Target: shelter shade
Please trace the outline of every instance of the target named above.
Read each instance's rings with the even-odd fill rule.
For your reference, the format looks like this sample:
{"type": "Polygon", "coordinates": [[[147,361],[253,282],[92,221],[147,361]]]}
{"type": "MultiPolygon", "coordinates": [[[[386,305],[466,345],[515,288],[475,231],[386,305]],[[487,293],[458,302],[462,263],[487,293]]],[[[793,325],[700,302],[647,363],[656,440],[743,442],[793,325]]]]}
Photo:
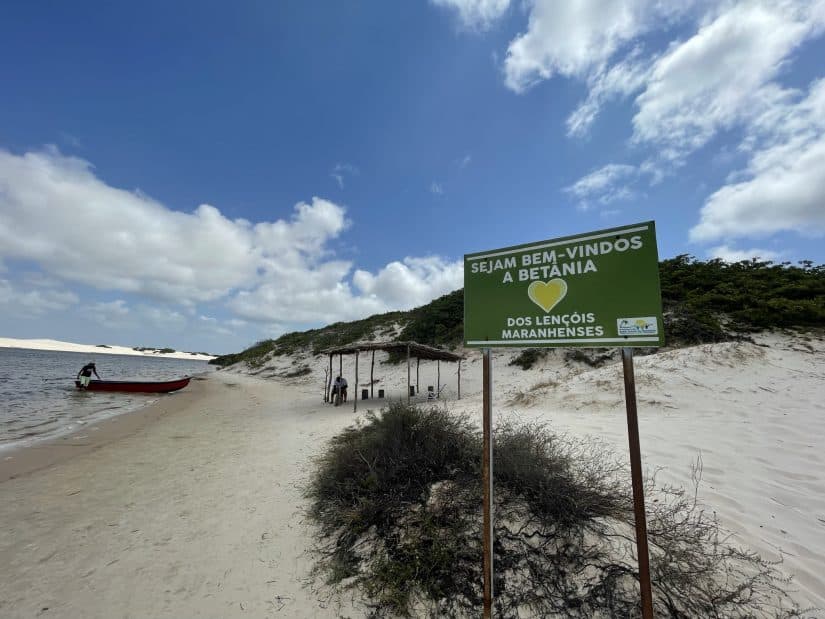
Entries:
{"type": "Polygon", "coordinates": [[[381,350],[388,352],[406,353],[408,346],[410,351],[410,355],[417,358],[428,360],[441,360],[453,362],[457,362],[465,357],[446,350],[409,341],[392,341],[388,342],[357,342],[341,346],[328,348],[322,352],[326,354],[353,354],[358,351],[381,350]]]}
{"type": "Polygon", "coordinates": [[[341,346],[328,348],[322,352],[329,355],[331,362],[333,355],[339,355],[339,369],[342,365],[342,358],[344,354],[356,354],[356,392],[358,383],[358,354],[362,351],[373,351],[370,375],[370,397],[372,397],[372,386],[374,382],[373,374],[374,366],[374,351],[379,350],[405,355],[407,360],[407,398],[409,402],[411,381],[410,358],[415,356],[417,360],[415,392],[418,393],[418,365],[421,359],[439,361],[437,370],[438,374],[437,382],[440,383],[440,361],[458,362],[458,394],[459,400],[461,391],[460,378],[460,363],[464,358],[463,356],[449,351],[409,341],[390,341],[386,342],[357,342],[341,346]]]}

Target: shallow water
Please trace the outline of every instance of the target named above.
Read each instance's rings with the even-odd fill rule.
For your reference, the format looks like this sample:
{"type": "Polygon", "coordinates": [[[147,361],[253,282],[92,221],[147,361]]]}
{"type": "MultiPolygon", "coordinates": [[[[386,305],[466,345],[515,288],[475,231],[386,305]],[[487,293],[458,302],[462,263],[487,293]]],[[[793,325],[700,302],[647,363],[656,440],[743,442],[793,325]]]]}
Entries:
{"type": "Polygon", "coordinates": [[[74,381],[81,367],[91,361],[95,362],[101,379],[118,380],[167,380],[210,371],[214,368],[203,361],[137,356],[61,352],[5,348],[0,348],[0,449],[6,448],[70,432],[88,423],[140,408],[163,397],[174,397],[174,394],[139,394],[86,392],[75,389],[74,381]]]}

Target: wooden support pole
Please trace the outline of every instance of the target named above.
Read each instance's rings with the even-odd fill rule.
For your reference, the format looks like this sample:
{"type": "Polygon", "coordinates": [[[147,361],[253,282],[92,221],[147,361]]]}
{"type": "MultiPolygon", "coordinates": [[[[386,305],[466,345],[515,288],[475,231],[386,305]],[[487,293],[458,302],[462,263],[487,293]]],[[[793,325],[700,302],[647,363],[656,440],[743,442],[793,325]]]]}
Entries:
{"type": "Polygon", "coordinates": [[[494,596],[493,581],[494,568],[493,561],[493,451],[491,394],[492,396],[491,358],[490,349],[486,347],[483,351],[483,451],[482,466],[483,496],[483,619],[490,619],[492,615],[492,608],[494,596]]]}
{"type": "Polygon", "coordinates": [[[327,396],[325,401],[331,401],[331,393],[333,366],[333,355],[334,354],[330,353],[329,358],[329,373],[327,389],[327,396]]]}
{"type": "Polygon", "coordinates": [[[339,356],[339,376],[342,376],[343,378],[342,365],[343,353],[340,353],[339,356]]]}
{"type": "Polygon", "coordinates": [[[410,347],[411,346],[407,345],[407,376],[408,380],[407,385],[407,403],[410,404],[410,396],[409,389],[411,380],[410,369],[410,347]]]}
{"type": "Polygon", "coordinates": [[[359,393],[358,392],[358,385],[359,375],[358,371],[359,365],[359,357],[360,351],[356,349],[355,366],[355,377],[354,390],[353,392],[354,396],[353,400],[354,406],[353,411],[357,413],[357,406],[359,393]]]}
{"type": "Polygon", "coordinates": [[[436,397],[439,398],[440,396],[440,360],[437,360],[437,378],[436,393],[436,397]]]}
{"type": "Polygon", "coordinates": [[[629,347],[623,347],[622,354],[629,441],[632,485],[634,503],[635,523],[642,608],[642,619],[653,619],[653,608],[645,511],[643,482],[640,450],[634,368],[633,363],[633,349],[629,347]]]}
{"type": "Polygon", "coordinates": [[[374,399],[374,375],[375,353],[375,348],[372,351],[372,357],[370,377],[370,399],[374,399]]]}
{"type": "Polygon", "coordinates": [[[458,394],[457,399],[460,400],[461,398],[461,360],[459,360],[458,363],[458,375],[457,384],[458,390],[457,388],[458,394]]]}
{"type": "Polygon", "coordinates": [[[420,361],[420,357],[417,357],[416,376],[416,394],[420,394],[419,383],[419,377],[420,361]]]}

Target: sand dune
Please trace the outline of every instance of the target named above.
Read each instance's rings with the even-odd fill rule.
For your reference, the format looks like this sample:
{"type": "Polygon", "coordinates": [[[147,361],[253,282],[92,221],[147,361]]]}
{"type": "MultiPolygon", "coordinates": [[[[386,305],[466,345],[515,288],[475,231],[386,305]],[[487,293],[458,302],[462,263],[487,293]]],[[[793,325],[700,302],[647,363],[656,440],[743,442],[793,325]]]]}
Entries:
{"type": "MultiPolygon", "coordinates": [[[[302,517],[301,487],[323,442],[382,401],[360,401],[357,416],[350,405],[338,408],[321,403],[325,358],[302,357],[272,359],[252,377],[237,369],[219,372],[192,384],[193,391],[160,400],[153,419],[121,436],[95,442],[95,428],[84,431],[88,438],[62,438],[59,449],[71,452],[73,444],[87,444],[78,455],[0,483],[0,616],[123,617],[253,617],[274,616],[312,617],[365,616],[352,600],[334,600],[306,585],[311,566],[309,526],[302,517]],[[312,373],[289,380],[276,377],[307,363],[312,373]]],[[[752,343],[725,343],[636,357],[642,455],[647,470],[659,469],[659,482],[690,485],[691,465],[701,456],[704,474],[699,497],[735,533],[736,541],[768,557],[785,559],[781,569],[794,576],[799,603],[825,607],[825,341],[773,335],[752,343]]],[[[512,418],[548,423],[560,431],[599,437],[624,455],[627,442],[620,366],[613,362],[597,369],[566,361],[558,350],[529,372],[507,365],[514,352],[494,352],[494,412],[496,419],[512,418]]],[[[462,370],[462,400],[456,401],[455,364],[440,364],[447,406],[480,420],[481,365],[479,352],[469,351],[462,370]]],[[[376,363],[376,378],[391,397],[403,397],[407,367],[376,363]]],[[[436,381],[435,362],[420,363],[421,391],[436,381]]],[[[354,383],[354,359],[344,359],[344,374],[354,383]]],[[[59,447],[42,445],[43,453],[59,447]]],[[[15,461],[0,462],[8,469],[15,461]]]]}
{"type": "Polygon", "coordinates": [[[101,345],[81,344],[48,339],[27,339],[5,338],[0,337],[0,348],[15,348],[52,351],[77,352],[95,354],[111,354],[137,356],[146,356],[209,361],[215,356],[179,351],[168,353],[160,352],[160,349],[154,349],[136,350],[130,347],[113,345],[101,345]]]}

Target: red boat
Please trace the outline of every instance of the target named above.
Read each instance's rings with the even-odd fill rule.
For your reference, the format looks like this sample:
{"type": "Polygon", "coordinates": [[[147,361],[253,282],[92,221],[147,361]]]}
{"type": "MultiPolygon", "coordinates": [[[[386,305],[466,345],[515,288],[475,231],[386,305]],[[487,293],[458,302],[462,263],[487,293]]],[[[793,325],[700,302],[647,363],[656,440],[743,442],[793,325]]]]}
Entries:
{"type": "MultiPolygon", "coordinates": [[[[165,393],[179,390],[187,386],[190,381],[190,377],[186,377],[181,379],[170,381],[122,381],[100,380],[91,380],[85,390],[92,391],[107,391],[147,393],[165,393]]],[[[83,390],[79,381],[75,381],[76,387],[83,390]]]]}

